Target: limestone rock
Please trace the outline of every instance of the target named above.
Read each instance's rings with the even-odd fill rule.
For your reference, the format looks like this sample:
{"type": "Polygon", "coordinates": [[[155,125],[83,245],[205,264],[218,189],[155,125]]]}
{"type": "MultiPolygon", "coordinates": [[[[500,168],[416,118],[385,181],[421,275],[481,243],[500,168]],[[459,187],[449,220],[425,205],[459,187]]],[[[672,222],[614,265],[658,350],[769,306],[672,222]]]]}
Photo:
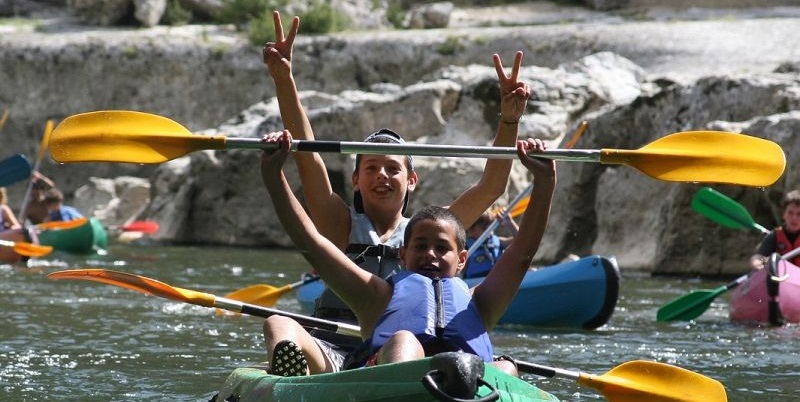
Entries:
{"type": "Polygon", "coordinates": [[[449,2],[439,2],[435,3],[423,4],[413,6],[406,15],[405,27],[412,29],[425,29],[446,28],[449,24],[451,14],[455,8],[453,3],[449,2]]]}
{"type": "Polygon", "coordinates": [[[82,21],[88,24],[107,26],[115,25],[121,20],[130,12],[132,5],[132,0],[67,0],[67,5],[69,10],[82,21]]]}
{"type": "Polygon", "coordinates": [[[134,8],[134,16],[143,26],[150,27],[157,25],[163,16],[167,6],[167,0],[133,0],[134,8]]]}

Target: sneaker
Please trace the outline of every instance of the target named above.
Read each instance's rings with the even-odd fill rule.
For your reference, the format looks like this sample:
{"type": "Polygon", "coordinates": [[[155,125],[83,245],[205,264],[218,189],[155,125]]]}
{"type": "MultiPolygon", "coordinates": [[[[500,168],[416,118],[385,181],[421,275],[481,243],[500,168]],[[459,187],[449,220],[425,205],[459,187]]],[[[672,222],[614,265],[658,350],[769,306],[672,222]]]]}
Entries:
{"type": "Polygon", "coordinates": [[[308,374],[308,363],[302,351],[294,342],[288,340],[284,340],[277,343],[273,352],[270,368],[270,374],[280,376],[299,376],[308,374]]]}

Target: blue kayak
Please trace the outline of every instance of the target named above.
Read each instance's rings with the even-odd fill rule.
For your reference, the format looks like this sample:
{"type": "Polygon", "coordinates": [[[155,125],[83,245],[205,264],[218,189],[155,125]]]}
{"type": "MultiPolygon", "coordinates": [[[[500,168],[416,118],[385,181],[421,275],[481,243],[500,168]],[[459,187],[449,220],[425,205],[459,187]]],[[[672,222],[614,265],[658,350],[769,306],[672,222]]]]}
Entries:
{"type": "MultiPolygon", "coordinates": [[[[577,260],[531,270],[524,277],[517,294],[501,319],[499,324],[514,324],[556,328],[577,328],[590,330],[603,326],[610,318],[618,301],[620,276],[615,258],[592,255],[577,260]]],[[[323,291],[324,283],[318,281],[299,286],[297,296],[305,314],[313,314],[314,302],[323,291]]],[[[482,279],[477,277],[465,280],[471,286],[477,285],[482,279]]]]}

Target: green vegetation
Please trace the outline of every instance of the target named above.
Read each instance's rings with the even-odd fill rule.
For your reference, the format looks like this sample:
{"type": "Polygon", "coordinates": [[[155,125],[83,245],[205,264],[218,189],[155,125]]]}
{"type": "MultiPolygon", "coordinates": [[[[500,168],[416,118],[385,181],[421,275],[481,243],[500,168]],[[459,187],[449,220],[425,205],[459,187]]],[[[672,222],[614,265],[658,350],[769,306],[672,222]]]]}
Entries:
{"type": "Polygon", "coordinates": [[[445,42],[441,44],[437,50],[437,52],[443,55],[453,55],[458,52],[466,48],[462,42],[462,38],[457,36],[448,36],[445,41],[445,42]]]}
{"type": "Polygon", "coordinates": [[[347,29],[350,24],[349,18],[345,14],[331,6],[328,1],[312,0],[305,12],[301,16],[302,26],[305,33],[319,34],[342,31],[347,29]]]}
{"type": "Polygon", "coordinates": [[[391,1],[388,6],[386,12],[386,17],[389,22],[396,28],[402,28],[402,25],[405,18],[406,12],[403,8],[399,1],[391,1]]]}
{"type": "Polygon", "coordinates": [[[220,12],[213,16],[214,21],[220,23],[234,24],[240,30],[247,31],[247,25],[254,20],[262,19],[264,14],[276,9],[280,9],[288,2],[284,0],[227,0],[220,12]]]}
{"type": "MultiPolygon", "coordinates": [[[[255,45],[261,45],[266,42],[274,40],[274,25],[272,17],[272,10],[283,10],[288,3],[288,0],[229,0],[218,14],[213,17],[214,22],[232,24],[240,31],[244,32],[251,43],[255,45]]],[[[330,2],[326,0],[312,0],[299,15],[302,21],[302,32],[308,34],[318,34],[342,31],[350,27],[350,21],[345,14],[331,6],[330,2]]],[[[282,13],[283,24],[286,28],[291,25],[290,15],[282,13]]]]}
{"type": "Polygon", "coordinates": [[[192,12],[182,6],[179,0],[169,0],[163,17],[162,18],[162,23],[173,26],[185,25],[189,23],[193,20],[192,12]]]}

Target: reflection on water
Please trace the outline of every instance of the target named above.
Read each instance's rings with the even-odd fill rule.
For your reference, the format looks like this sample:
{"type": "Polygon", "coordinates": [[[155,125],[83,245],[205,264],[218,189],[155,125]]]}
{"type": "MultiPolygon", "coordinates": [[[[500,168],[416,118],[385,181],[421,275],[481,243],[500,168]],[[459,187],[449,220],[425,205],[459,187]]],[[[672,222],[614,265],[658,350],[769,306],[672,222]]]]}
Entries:
{"type": "MultiPolygon", "coordinates": [[[[0,329],[0,384],[6,400],[45,401],[207,401],[234,367],[264,360],[261,318],[215,314],[212,310],[146,295],[108,285],[82,281],[50,281],[45,274],[62,269],[101,267],[143,275],[172,285],[221,295],[258,282],[278,286],[296,281],[309,266],[296,252],[229,248],[131,246],[113,246],[105,256],[83,257],[56,255],[29,268],[0,266],[0,303],[3,307],[0,329]]],[[[552,367],[601,374],[626,361],[642,359],[671,363],[712,377],[725,383],[730,401],[792,400],[800,389],[797,347],[800,331],[796,325],[779,328],[752,328],[730,324],[727,319],[727,297],[720,296],[706,313],[693,323],[655,323],[656,310],[667,302],[693,289],[716,287],[725,282],[650,278],[626,274],[623,266],[623,279],[618,307],[608,325],[593,331],[546,330],[522,327],[503,327],[492,333],[497,352],[552,367]]],[[[571,380],[524,377],[567,402],[604,400],[594,389],[577,386],[571,380]]],[[[280,299],[275,308],[300,312],[291,292],[280,299]]]]}

